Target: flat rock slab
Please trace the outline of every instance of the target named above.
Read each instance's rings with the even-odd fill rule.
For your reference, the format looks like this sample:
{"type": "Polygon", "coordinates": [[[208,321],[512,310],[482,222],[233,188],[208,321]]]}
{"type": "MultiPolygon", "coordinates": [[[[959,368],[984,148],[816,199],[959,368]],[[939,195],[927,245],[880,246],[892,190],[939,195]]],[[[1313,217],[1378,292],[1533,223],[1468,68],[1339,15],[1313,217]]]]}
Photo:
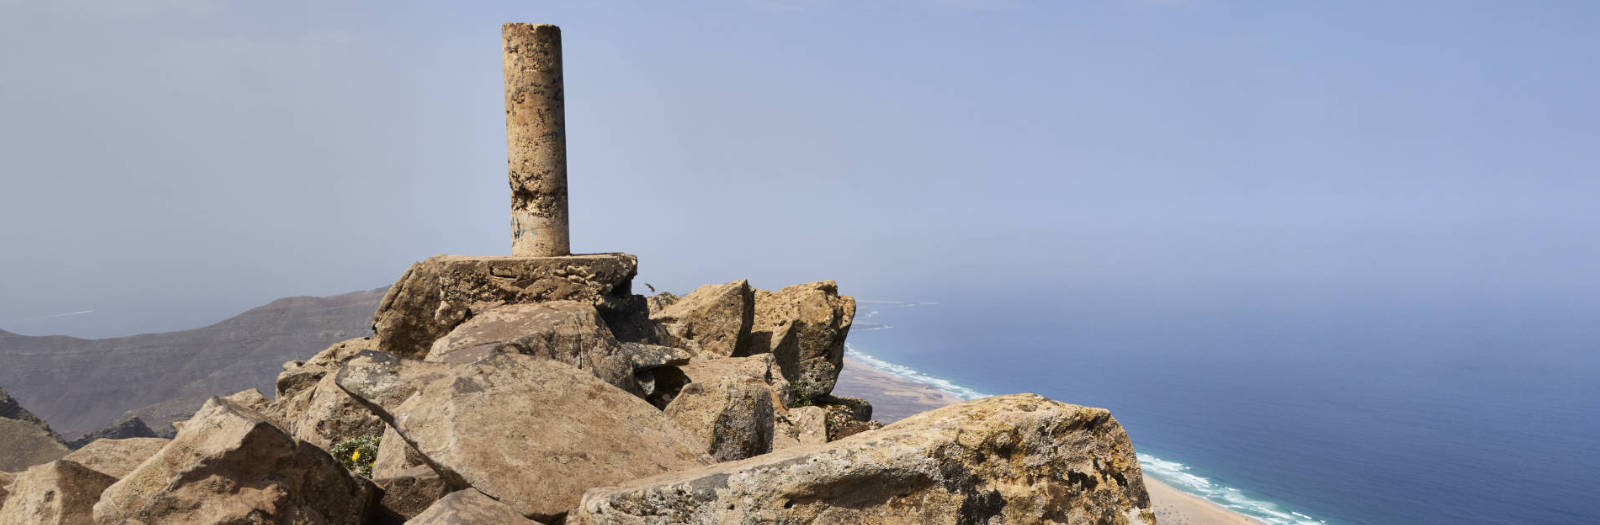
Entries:
{"type": "Polygon", "coordinates": [[[587,302],[599,306],[626,302],[631,296],[631,282],[637,271],[637,260],[633,255],[615,253],[556,257],[477,257],[442,255],[414,264],[389,290],[374,316],[375,341],[381,350],[402,356],[420,359],[427,354],[433,342],[478,313],[502,305],[565,300],[587,302]]]}
{"type": "Polygon", "coordinates": [[[703,444],[645,401],[568,364],[514,353],[496,353],[476,362],[451,364],[400,359],[390,354],[367,352],[350,361],[338,374],[338,385],[369,404],[448,481],[458,480],[513,507],[524,516],[547,521],[572,509],[586,489],[705,464],[703,444]]]}
{"type": "Polygon", "coordinates": [[[1107,410],[1064,404],[1029,393],[980,399],[920,414],[887,427],[830,443],[787,449],[750,459],[673,473],[586,492],[579,508],[568,517],[567,524],[886,523],[971,524],[998,523],[1060,523],[1108,525],[1151,524],[1155,523],[1134,451],[1124,431],[1107,410]]]}

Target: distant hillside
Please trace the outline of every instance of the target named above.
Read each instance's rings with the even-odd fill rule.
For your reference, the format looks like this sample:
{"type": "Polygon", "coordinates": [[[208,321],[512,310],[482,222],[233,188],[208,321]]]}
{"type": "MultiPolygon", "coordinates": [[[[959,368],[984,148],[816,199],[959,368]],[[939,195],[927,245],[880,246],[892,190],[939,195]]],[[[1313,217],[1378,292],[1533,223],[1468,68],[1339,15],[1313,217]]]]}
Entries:
{"type": "Polygon", "coordinates": [[[196,409],[206,398],[254,387],[271,397],[273,383],[283,361],[307,358],[336,341],[369,335],[372,316],[386,288],[327,297],[296,297],[280,299],[210,326],[193,330],[105,339],[84,339],[62,336],[24,336],[0,330],[0,386],[68,439],[106,426],[125,415],[137,415],[158,429],[196,409]]]}

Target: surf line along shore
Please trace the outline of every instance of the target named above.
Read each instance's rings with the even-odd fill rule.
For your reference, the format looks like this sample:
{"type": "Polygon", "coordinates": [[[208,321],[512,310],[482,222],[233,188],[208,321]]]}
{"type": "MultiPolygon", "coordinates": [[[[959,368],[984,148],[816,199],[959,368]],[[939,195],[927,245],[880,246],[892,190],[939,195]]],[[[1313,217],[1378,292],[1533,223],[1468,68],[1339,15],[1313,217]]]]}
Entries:
{"type": "MultiPolygon", "coordinates": [[[[886,424],[917,413],[965,401],[962,398],[933,386],[897,375],[847,355],[834,394],[867,399],[874,407],[874,415],[886,424]]],[[[1151,507],[1161,525],[1263,525],[1260,521],[1199,497],[1180,491],[1146,474],[1144,481],[1151,500],[1151,507]]]]}

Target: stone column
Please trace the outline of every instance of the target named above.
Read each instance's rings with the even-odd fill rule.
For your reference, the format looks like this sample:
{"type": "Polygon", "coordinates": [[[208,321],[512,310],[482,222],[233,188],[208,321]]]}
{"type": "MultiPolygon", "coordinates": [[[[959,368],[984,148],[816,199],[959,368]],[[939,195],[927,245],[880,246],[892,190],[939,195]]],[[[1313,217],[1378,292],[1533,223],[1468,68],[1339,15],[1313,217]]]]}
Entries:
{"type": "Polygon", "coordinates": [[[556,25],[541,24],[507,23],[502,26],[510,187],[512,191],[512,252],[514,256],[535,257],[565,256],[570,254],[562,57],[560,31],[556,25]]]}

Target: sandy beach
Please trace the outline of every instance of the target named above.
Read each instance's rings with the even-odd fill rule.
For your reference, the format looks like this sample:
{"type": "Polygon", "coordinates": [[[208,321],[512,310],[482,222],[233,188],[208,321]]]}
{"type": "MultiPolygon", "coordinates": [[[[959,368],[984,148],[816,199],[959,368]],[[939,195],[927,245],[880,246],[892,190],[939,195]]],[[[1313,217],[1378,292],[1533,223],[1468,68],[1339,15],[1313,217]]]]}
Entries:
{"type": "MultiPolygon", "coordinates": [[[[836,395],[865,398],[874,404],[874,419],[888,423],[925,410],[960,402],[959,398],[931,386],[905,379],[875,368],[859,360],[846,357],[844,370],[834,391],[836,395]]],[[[1158,522],[1162,525],[1260,525],[1260,522],[1195,496],[1177,490],[1146,475],[1145,482],[1158,522]]]]}

